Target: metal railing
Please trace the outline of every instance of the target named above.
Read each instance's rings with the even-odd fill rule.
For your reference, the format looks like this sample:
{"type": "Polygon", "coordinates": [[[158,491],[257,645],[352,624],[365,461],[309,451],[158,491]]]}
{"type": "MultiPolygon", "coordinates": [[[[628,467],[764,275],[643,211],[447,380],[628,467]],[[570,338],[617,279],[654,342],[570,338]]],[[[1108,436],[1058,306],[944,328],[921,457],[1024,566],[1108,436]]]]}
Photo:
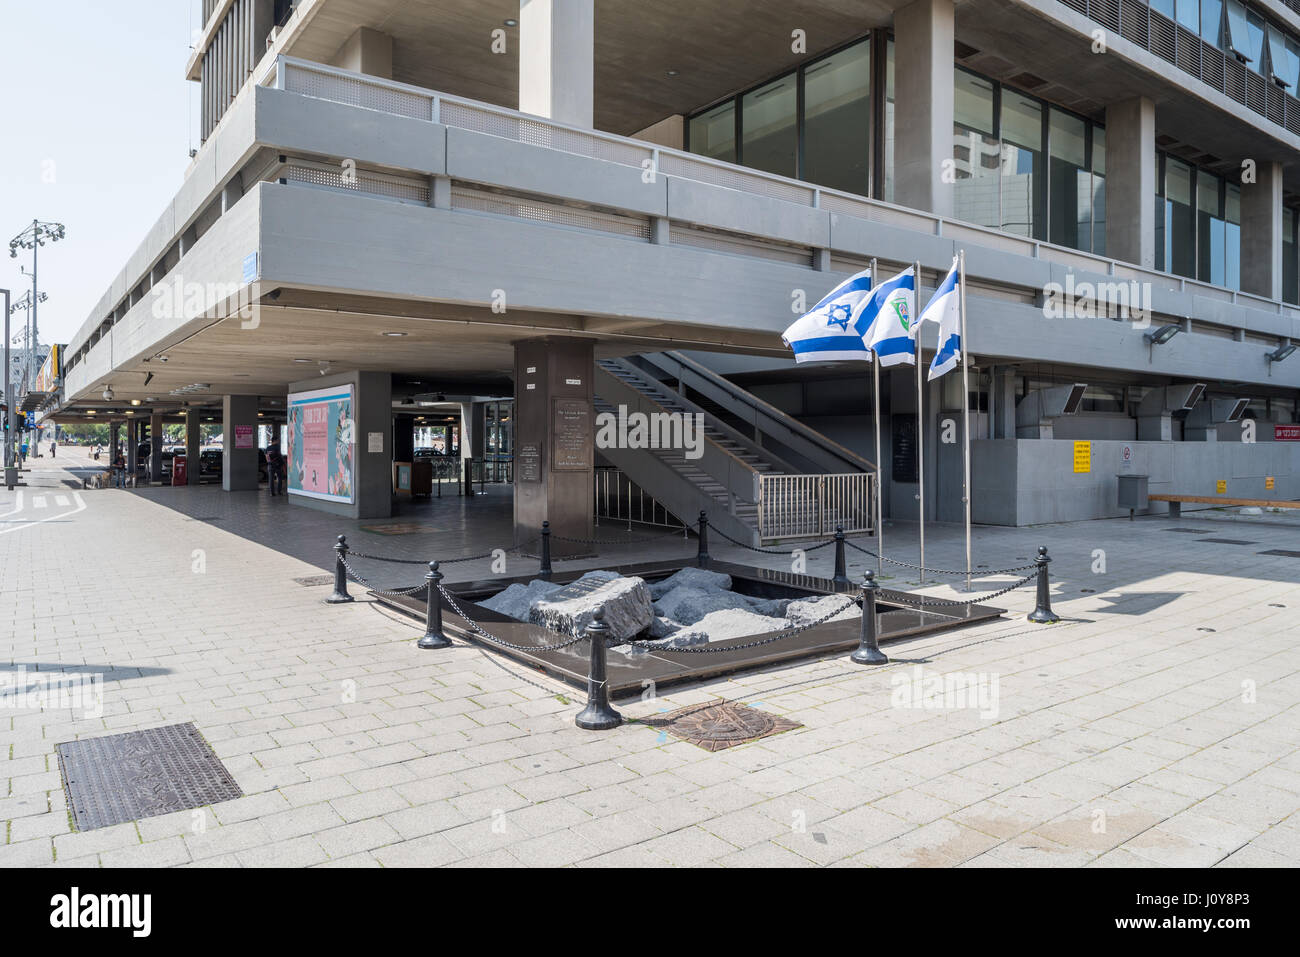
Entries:
{"type": "Polygon", "coordinates": [[[874,533],[877,487],[874,473],[848,473],[844,474],[801,475],[764,474],[760,476],[758,511],[759,534],[762,541],[827,535],[840,526],[847,533],[874,533]]]}
{"type": "Polygon", "coordinates": [[[595,469],[594,484],[594,507],[595,525],[600,526],[602,518],[607,524],[615,522],[625,523],[629,529],[635,524],[686,530],[685,524],[619,469],[599,467],[595,469]]]}

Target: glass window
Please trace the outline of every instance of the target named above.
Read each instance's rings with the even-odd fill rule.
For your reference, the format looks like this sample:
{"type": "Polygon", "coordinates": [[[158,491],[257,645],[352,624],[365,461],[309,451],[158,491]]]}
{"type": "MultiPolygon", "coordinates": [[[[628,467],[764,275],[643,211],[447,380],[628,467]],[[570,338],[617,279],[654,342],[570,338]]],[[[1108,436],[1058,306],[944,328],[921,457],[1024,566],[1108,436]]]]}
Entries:
{"type": "Polygon", "coordinates": [[[743,96],[741,106],[742,136],[741,160],[745,166],[781,175],[793,176],[797,174],[798,133],[797,120],[797,77],[792,73],[743,96]]]}
{"type": "Polygon", "coordinates": [[[727,162],[736,162],[735,123],[735,105],[733,100],[728,102],[691,119],[689,130],[690,151],[727,162]]]}
{"type": "Polygon", "coordinates": [[[1092,206],[1092,183],[1086,160],[1086,123],[1082,119],[1052,107],[1050,111],[1049,148],[1049,242],[1084,250],[1091,250],[1092,206]]]}
{"type": "Polygon", "coordinates": [[[959,69],[954,74],[955,116],[953,152],[955,181],[954,188],[954,211],[958,219],[994,228],[1001,226],[1000,197],[1000,175],[1001,155],[1000,144],[994,136],[994,89],[991,81],[959,69]]]}
{"type": "Polygon", "coordinates": [[[862,195],[869,194],[870,121],[871,117],[870,83],[871,71],[869,43],[863,42],[806,67],[804,74],[804,165],[801,178],[817,184],[862,195]]]}
{"type": "Polygon", "coordinates": [[[1230,288],[1239,290],[1241,286],[1240,265],[1240,186],[1229,182],[1225,184],[1225,277],[1224,284],[1230,288]]]}
{"type": "Polygon", "coordinates": [[[1039,102],[1013,91],[1004,89],[1001,98],[1001,229],[1025,236],[1042,239],[1045,225],[1040,195],[1042,170],[1042,107],[1039,102]]]}
{"type": "Polygon", "coordinates": [[[1150,0],[1150,8],[1162,14],[1171,20],[1175,19],[1175,0],[1150,0]]]}
{"type": "Polygon", "coordinates": [[[1271,77],[1284,84],[1293,95],[1296,91],[1297,83],[1297,69],[1300,65],[1296,58],[1294,43],[1288,42],[1283,33],[1271,25],[1267,29],[1267,36],[1271,77]]]}
{"type": "Polygon", "coordinates": [[[1202,170],[1196,174],[1197,201],[1198,279],[1220,286],[1225,285],[1225,222],[1222,216],[1221,179],[1202,170]]]}
{"type": "Polygon", "coordinates": [[[1179,24],[1194,33],[1200,34],[1199,4],[1198,0],[1175,0],[1175,18],[1179,24]]]}
{"type": "Polygon", "coordinates": [[[1200,0],[1200,32],[1202,39],[1221,49],[1223,48],[1222,35],[1223,0],[1200,0]]]}
{"type": "Polygon", "coordinates": [[[1165,158],[1166,237],[1169,257],[1167,267],[1168,271],[1189,278],[1196,278],[1196,225],[1192,203],[1193,175],[1191,166],[1171,157],[1165,158]]]}
{"type": "Polygon", "coordinates": [[[887,42],[885,115],[884,150],[883,199],[888,202],[894,202],[894,158],[895,76],[894,41],[891,37],[887,42]]]}
{"type": "Polygon", "coordinates": [[[1157,153],[1155,157],[1155,171],[1156,193],[1154,198],[1155,210],[1155,269],[1162,271],[1167,270],[1169,261],[1167,243],[1168,236],[1166,226],[1168,210],[1164,195],[1164,183],[1162,173],[1162,154],[1157,153]]]}
{"type": "Polygon", "coordinates": [[[1283,209],[1283,299],[1294,304],[1300,302],[1297,278],[1298,270],[1296,236],[1296,227],[1297,217],[1294,209],[1287,207],[1283,209]]]}
{"type": "Polygon", "coordinates": [[[1262,74],[1264,69],[1263,60],[1264,20],[1253,12],[1248,11],[1246,17],[1246,39],[1247,45],[1246,56],[1250,59],[1250,68],[1262,74]]]}

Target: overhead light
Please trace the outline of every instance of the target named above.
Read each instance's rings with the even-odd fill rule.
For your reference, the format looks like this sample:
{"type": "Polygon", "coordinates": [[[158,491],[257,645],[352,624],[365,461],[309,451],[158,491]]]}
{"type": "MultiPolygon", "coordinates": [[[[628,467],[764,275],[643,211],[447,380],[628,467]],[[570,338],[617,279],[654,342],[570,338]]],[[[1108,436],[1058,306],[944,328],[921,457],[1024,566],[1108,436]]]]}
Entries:
{"type": "Polygon", "coordinates": [[[141,405],[141,400],[137,399],[131,399],[130,402],[131,405],[137,407],[141,405]]]}
{"type": "Polygon", "coordinates": [[[89,409],[85,410],[85,415],[93,415],[97,414],[97,411],[93,409],[89,409]]]}
{"type": "Polygon", "coordinates": [[[383,336],[388,337],[404,337],[409,334],[405,332],[391,331],[387,331],[380,334],[383,336]]]}
{"type": "Polygon", "coordinates": [[[1266,354],[1266,359],[1270,362],[1279,362],[1284,360],[1297,350],[1297,345],[1289,343],[1280,346],[1275,350],[1266,354]]]}
{"type": "Polygon", "coordinates": [[[161,354],[156,357],[160,361],[165,363],[170,359],[166,354],[161,354]]]}
{"type": "Polygon", "coordinates": [[[1150,343],[1154,345],[1162,345],[1167,343],[1182,330],[1181,324],[1168,324],[1157,329],[1151,332],[1144,333],[1144,338],[1150,343]]]}
{"type": "Polygon", "coordinates": [[[670,69],[666,71],[666,76],[670,78],[674,78],[680,76],[680,71],[675,69],[670,69]]]}
{"type": "Polygon", "coordinates": [[[514,18],[508,18],[503,21],[505,26],[512,28],[518,26],[518,20],[514,18]]]}
{"type": "Polygon", "coordinates": [[[135,414],[134,410],[132,410],[128,409],[127,411],[126,409],[124,414],[129,416],[135,414]]]}
{"type": "Polygon", "coordinates": [[[296,363],[309,363],[314,361],[308,358],[294,358],[292,361],[296,363]]]}

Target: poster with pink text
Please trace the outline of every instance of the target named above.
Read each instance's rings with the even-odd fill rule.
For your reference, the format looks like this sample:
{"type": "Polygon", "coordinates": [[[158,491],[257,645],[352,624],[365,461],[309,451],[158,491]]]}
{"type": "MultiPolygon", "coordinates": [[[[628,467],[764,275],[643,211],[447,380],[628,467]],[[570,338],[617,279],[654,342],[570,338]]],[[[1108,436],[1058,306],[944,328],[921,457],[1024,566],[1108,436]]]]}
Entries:
{"type": "Polygon", "coordinates": [[[354,463],[355,459],[354,414],[354,385],[346,384],[326,389],[290,394],[288,413],[288,447],[286,454],[289,467],[288,493],[353,505],[355,501],[354,463]]]}

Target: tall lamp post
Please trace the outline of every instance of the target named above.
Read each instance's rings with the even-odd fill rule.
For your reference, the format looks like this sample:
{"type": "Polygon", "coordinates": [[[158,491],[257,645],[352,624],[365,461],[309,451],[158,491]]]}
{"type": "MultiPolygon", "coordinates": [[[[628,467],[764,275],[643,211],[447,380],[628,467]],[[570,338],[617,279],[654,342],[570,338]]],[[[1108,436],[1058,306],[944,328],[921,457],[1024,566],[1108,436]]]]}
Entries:
{"type": "MultiPolygon", "coordinates": [[[[38,249],[48,242],[55,242],[65,238],[66,230],[63,224],[51,222],[44,222],[34,219],[32,223],[10,241],[9,245],[11,258],[17,258],[19,249],[30,249],[32,253],[32,268],[31,273],[32,285],[30,307],[30,333],[28,341],[28,365],[30,366],[39,344],[37,321],[37,305],[41,298],[38,289],[38,249]]],[[[32,378],[29,369],[26,376],[30,387],[32,378]]]]}
{"type": "Polygon", "coordinates": [[[11,377],[10,354],[10,290],[3,288],[4,307],[4,322],[5,326],[4,343],[4,375],[6,415],[4,438],[3,464],[6,489],[13,491],[16,483],[16,473],[13,463],[13,440],[15,436],[15,407],[14,387],[11,377]]]}
{"type": "MultiPolygon", "coordinates": [[[[20,310],[26,310],[27,316],[25,328],[14,335],[12,341],[16,344],[21,341],[23,348],[20,360],[23,371],[23,380],[18,386],[24,391],[29,390],[33,383],[31,368],[37,357],[32,353],[32,312],[34,308],[32,292],[29,290],[10,307],[10,313],[16,313],[20,310]]],[[[39,292],[35,298],[35,302],[46,302],[49,296],[44,292],[39,292]]]]}

